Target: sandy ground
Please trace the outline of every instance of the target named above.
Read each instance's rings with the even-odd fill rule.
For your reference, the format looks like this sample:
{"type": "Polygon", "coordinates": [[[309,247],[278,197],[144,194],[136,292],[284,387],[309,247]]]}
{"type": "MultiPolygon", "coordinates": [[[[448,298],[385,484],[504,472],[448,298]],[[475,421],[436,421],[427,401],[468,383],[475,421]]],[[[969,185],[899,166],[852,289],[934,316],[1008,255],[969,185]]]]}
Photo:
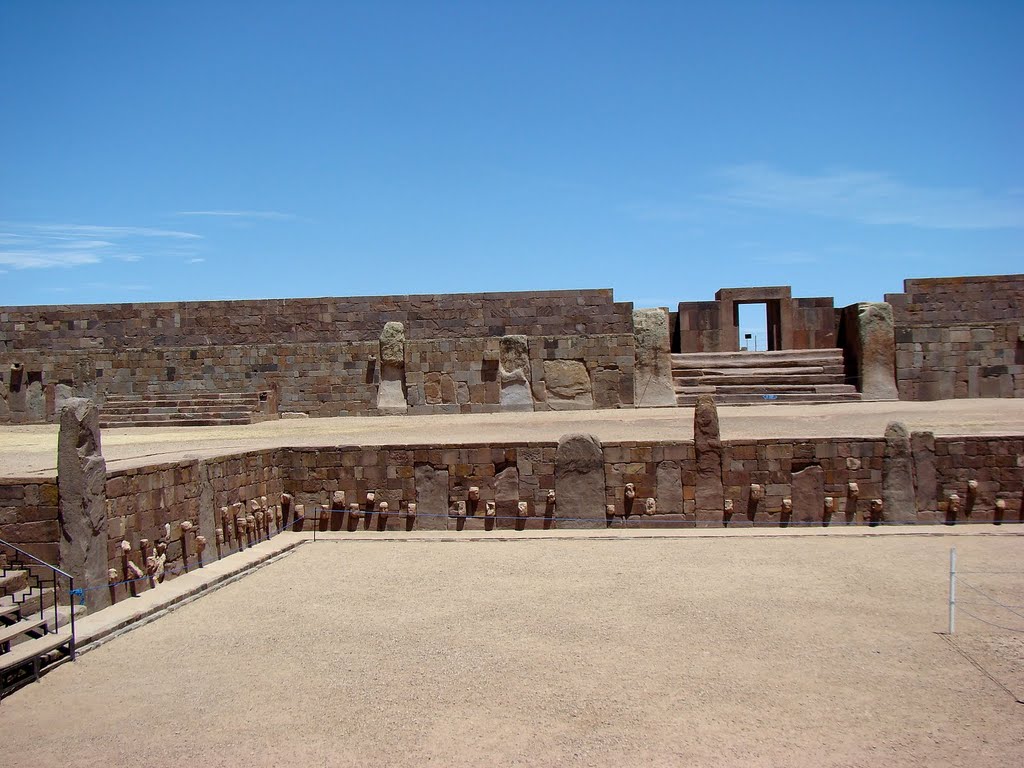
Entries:
{"type": "MultiPolygon", "coordinates": [[[[603,440],[692,440],[693,409],[669,408],[435,416],[363,417],[271,421],[253,425],[225,427],[106,429],[101,437],[109,468],[118,469],[186,458],[217,456],[233,451],[285,446],[371,445],[554,441],[567,432],[591,432],[603,440]]],[[[845,436],[881,436],[888,422],[901,419],[910,429],[929,429],[940,435],[1024,434],[1024,400],[978,399],[928,402],[873,402],[809,405],[723,406],[719,410],[723,438],[751,438],[845,436]]],[[[55,475],[57,427],[53,425],[0,427],[0,477],[49,476],[55,475]]]]}
{"type": "Polygon", "coordinates": [[[1024,708],[1002,686],[1024,698],[1024,641],[1017,635],[963,617],[953,646],[944,636],[948,548],[956,544],[962,570],[1016,572],[972,575],[975,585],[1002,600],[1024,594],[1024,536],[924,536],[679,538],[668,540],[526,540],[519,542],[328,542],[304,545],[295,553],[64,665],[0,704],[0,733],[5,765],[88,766],[582,765],[763,766],[1020,766],[1024,760],[1024,708]]]}

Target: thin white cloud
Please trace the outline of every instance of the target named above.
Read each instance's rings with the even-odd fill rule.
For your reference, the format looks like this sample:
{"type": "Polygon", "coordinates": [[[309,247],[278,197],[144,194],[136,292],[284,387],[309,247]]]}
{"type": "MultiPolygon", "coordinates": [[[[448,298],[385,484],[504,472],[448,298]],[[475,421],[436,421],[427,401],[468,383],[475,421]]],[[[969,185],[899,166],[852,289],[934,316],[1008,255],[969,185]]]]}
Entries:
{"type": "Polygon", "coordinates": [[[51,250],[40,249],[36,250],[10,250],[0,251],[0,264],[19,269],[62,267],[70,267],[98,263],[101,259],[97,254],[86,252],[71,251],[55,249],[51,250]]]}
{"type": "Polygon", "coordinates": [[[273,220],[291,220],[297,217],[293,214],[275,211],[233,210],[198,210],[194,211],[179,211],[174,215],[183,216],[192,216],[238,218],[273,220]]]}
{"type": "Polygon", "coordinates": [[[197,258],[192,258],[188,259],[187,263],[193,264],[206,262],[204,258],[195,257],[197,258]]]}
{"type": "Polygon", "coordinates": [[[99,263],[104,261],[137,262],[145,255],[164,256],[169,249],[192,248],[192,242],[201,239],[200,235],[189,232],[146,227],[2,222],[4,231],[0,232],[0,264],[17,269],[36,269],[79,266],[99,263]]]}
{"type": "Polygon", "coordinates": [[[752,164],[722,168],[716,175],[725,182],[725,189],[704,199],[738,205],[855,221],[875,225],[902,225],[933,229],[981,229],[1024,228],[1024,197],[1012,193],[993,195],[971,188],[912,186],[886,173],[842,170],[812,175],[800,175],[779,170],[769,165],[752,164]]]}
{"type": "Polygon", "coordinates": [[[86,225],[56,224],[26,225],[39,231],[50,233],[55,237],[70,235],[86,235],[113,238],[137,237],[184,239],[202,239],[201,235],[189,232],[146,227],[116,226],[86,225]]]}

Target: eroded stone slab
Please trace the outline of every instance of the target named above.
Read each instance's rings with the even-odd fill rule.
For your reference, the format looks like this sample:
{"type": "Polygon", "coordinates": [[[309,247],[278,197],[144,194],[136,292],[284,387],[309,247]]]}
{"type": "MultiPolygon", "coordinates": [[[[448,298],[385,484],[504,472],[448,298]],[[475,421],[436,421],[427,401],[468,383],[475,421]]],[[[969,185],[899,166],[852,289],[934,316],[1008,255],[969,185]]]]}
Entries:
{"type": "Polygon", "coordinates": [[[935,460],[935,440],[934,433],[927,431],[911,433],[911,447],[916,505],[917,511],[933,511],[937,509],[938,496],[938,485],[935,460]]]}
{"type": "Polygon", "coordinates": [[[668,313],[664,308],[635,309],[633,316],[635,351],[634,386],[634,403],[636,407],[674,407],[677,403],[672,377],[671,354],[668,313]]]}
{"type": "Polygon", "coordinates": [[[446,529],[449,510],[449,474],[447,469],[436,469],[427,463],[415,466],[414,473],[416,497],[417,528],[428,529],[446,529]]]}
{"type": "Polygon", "coordinates": [[[882,520],[887,523],[916,523],[916,498],[913,484],[910,436],[904,424],[892,421],[885,430],[885,452],[883,460],[882,501],[882,520]]]}
{"type": "Polygon", "coordinates": [[[683,515],[684,508],[681,475],[679,463],[673,460],[659,462],[656,472],[656,495],[659,514],[683,515]]]}
{"type": "Polygon", "coordinates": [[[60,530],[59,566],[74,577],[76,589],[84,589],[86,604],[91,612],[110,605],[109,591],[105,588],[108,582],[108,525],[105,494],[106,468],[100,444],[99,411],[91,401],[83,398],[72,398],[65,401],[61,414],[58,441],[58,518],[60,530]]]}
{"type": "Polygon", "coordinates": [[[509,411],[532,411],[534,401],[530,383],[531,371],[527,336],[523,335],[507,335],[502,337],[499,343],[499,403],[502,410],[509,411]]]}
{"type": "Polygon", "coordinates": [[[894,319],[891,305],[885,302],[866,302],[857,304],[858,318],[858,333],[857,340],[862,398],[869,400],[895,400],[899,397],[896,383],[895,364],[895,342],[894,319]]]}
{"type": "Polygon", "coordinates": [[[568,434],[561,437],[556,450],[555,467],[555,490],[557,497],[559,527],[592,527],[596,523],[605,521],[605,478],[603,449],[599,440],[591,434],[568,434]]]}
{"type": "Polygon", "coordinates": [[[588,371],[584,363],[578,360],[544,360],[543,364],[544,372],[544,383],[547,405],[554,410],[571,410],[592,409],[594,405],[592,387],[588,371]]]}
{"type": "Polygon", "coordinates": [[[697,479],[695,495],[697,519],[698,526],[722,525],[724,508],[724,493],[722,477],[722,448],[718,415],[713,397],[709,395],[700,395],[696,401],[694,420],[694,443],[697,467],[697,479]]]}
{"type": "Polygon", "coordinates": [[[815,523],[821,523],[824,515],[825,489],[825,473],[821,466],[813,465],[792,474],[791,492],[793,523],[805,525],[815,523]]]}
{"type": "Polygon", "coordinates": [[[377,409],[382,412],[392,414],[407,413],[408,407],[405,379],[405,335],[403,323],[390,321],[385,324],[379,340],[380,377],[378,387],[377,409]]]}

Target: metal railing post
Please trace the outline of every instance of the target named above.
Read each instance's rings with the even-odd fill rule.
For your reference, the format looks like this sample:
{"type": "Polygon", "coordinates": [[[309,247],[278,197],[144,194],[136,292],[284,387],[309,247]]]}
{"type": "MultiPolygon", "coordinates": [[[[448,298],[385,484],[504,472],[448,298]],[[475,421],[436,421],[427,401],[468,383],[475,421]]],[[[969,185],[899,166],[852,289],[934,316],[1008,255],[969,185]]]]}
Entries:
{"type": "Polygon", "coordinates": [[[949,587],[948,610],[948,634],[952,635],[955,630],[956,583],[956,565],[957,559],[955,547],[951,547],[950,551],[949,572],[949,587]]]}

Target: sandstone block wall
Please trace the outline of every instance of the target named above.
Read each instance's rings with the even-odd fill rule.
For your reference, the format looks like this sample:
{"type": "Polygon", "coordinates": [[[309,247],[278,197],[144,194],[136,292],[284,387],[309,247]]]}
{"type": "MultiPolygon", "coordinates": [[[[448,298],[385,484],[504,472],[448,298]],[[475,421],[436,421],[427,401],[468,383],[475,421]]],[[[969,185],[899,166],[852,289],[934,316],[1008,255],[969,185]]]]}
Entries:
{"type": "Polygon", "coordinates": [[[0,479],[0,538],[13,544],[48,563],[55,565],[58,561],[58,544],[60,535],[58,523],[58,492],[56,479],[0,479]]]}
{"type": "MultiPolygon", "coordinates": [[[[364,506],[367,492],[375,492],[371,527],[378,527],[380,502],[390,505],[386,528],[400,531],[408,526],[402,514],[413,501],[421,507],[415,528],[469,530],[486,527],[483,511],[488,501],[496,503],[499,528],[544,528],[547,493],[555,487],[557,443],[438,446],[425,445],[274,449],[109,472],[105,486],[108,530],[107,552],[109,567],[121,572],[120,540],[128,540],[137,564],[139,539],[157,540],[171,524],[166,573],[171,579],[181,567],[180,523],[190,519],[207,537],[206,561],[217,556],[210,528],[219,526],[219,508],[264,497],[275,506],[285,491],[306,509],[305,530],[315,525],[314,507],[328,505],[335,490],[346,492],[346,502],[364,506]],[[470,488],[480,489],[475,516],[460,520],[450,512],[452,502],[461,502],[472,508],[470,488]],[[518,501],[527,502],[530,517],[515,519],[518,501]],[[433,514],[422,508],[435,501],[433,514]]],[[[722,442],[722,474],[725,508],[715,516],[698,519],[695,507],[697,467],[693,442],[615,442],[602,444],[605,504],[614,508],[613,526],[742,526],[851,525],[872,523],[871,500],[883,496],[885,441],[881,439],[826,438],[810,440],[743,440],[722,442]],[[630,517],[624,518],[629,483],[635,495],[630,517]],[[656,499],[654,514],[641,513],[648,498],[656,499]],[[825,506],[825,496],[833,499],[831,510],[825,506]],[[752,483],[762,492],[752,495],[752,483]]],[[[1024,523],[1024,437],[937,438],[914,450],[915,467],[928,460],[928,472],[915,473],[915,484],[920,483],[915,520],[919,523],[1024,523]],[[955,492],[961,501],[958,511],[948,500],[955,492]]],[[[4,479],[0,481],[0,536],[49,562],[56,562],[59,537],[57,485],[53,479],[4,479]]],[[[320,518],[321,528],[340,529],[342,514],[320,518]]],[[[605,525],[603,517],[593,517],[587,524],[605,525]]],[[[224,553],[237,549],[237,542],[230,542],[224,553]]]]}
{"type": "Polygon", "coordinates": [[[280,411],[299,411],[315,416],[376,415],[382,362],[378,359],[380,330],[390,321],[403,322],[406,335],[406,383],[412,413],[481,412],[499,409],[496,371],[498,338],[507,333],[528,335],[533,359],[577,361],[580,365],[533,366],[536,407],[588,407],[632,405],[633,346],[631,304],[614,302],[610,289],[574,291],[221,302],[0,308],[0,421],[35,422],[53,418],[54,386],[64,384],[85,395],[211,392],[275,392],[280,411]],[[21,364],[22,386],[16,414],[7,404],[11,364],[21,364]]]}
{"type": "Polygon", "coordinates": [[[885,295],[895,314],[897,382],[901,400],[926,400],[977,397],[1024,397],[1024,275],[1001,276],[913,279],[904,280],[904,293],[885,295]]]}
{"type": "Polygon", "coordinates": [[[631,332],[631,304],[614,302],[611,289],[526,292],[192,302],[0,307],[0,352],[33,349],[141,349],[287,343],[376,341],[388,320],[403,322],[408,339],[465,338],[511,335],[583,335],[631,332]]]}
{"type": "MultiPolygon", "coordinates": [[[[199,524],[204,514],[208,516],[222,507],[267,496],[270,505],[279,504],[283,487],[280,451],[268,450],[204,460],[184,461],[110,472],[106,484],[108,527],[108,567],[121,571],[120,541],[127,540],[132,544],[132,557],[138,565],[138,543],[143,537],[153,543],[163,535],[165,523],[171,525],[171,541],[167,551],[167,567],[169,576],[183,564],[180,543],[180,523],[187,519],[199,524]]],[[[204,531],[208,538],[208,546],[204,556],[207,561],[217,556],[212,536],[204,531]]]]}

